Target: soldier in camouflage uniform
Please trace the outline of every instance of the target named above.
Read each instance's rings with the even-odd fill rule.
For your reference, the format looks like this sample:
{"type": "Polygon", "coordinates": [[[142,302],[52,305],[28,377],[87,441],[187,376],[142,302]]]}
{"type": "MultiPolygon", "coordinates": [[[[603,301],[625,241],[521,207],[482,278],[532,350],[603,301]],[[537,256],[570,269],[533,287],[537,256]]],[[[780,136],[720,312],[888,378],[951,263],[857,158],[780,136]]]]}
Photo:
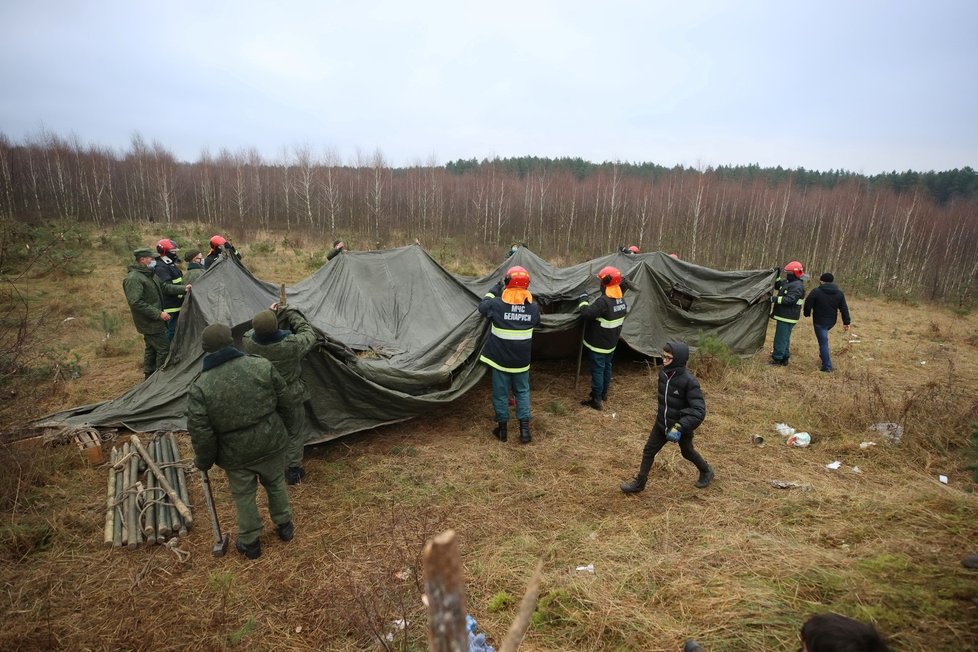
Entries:
{"type": "Polygon", "coordinates": [[[270,515],[282,540],[290,541],[294,535],[291,509],[284,474],[284,456],[288,436],[286,428],[293,413],[285,382],[268,360],[255,356],[248,356],[234,347],[230,329],[222,324],[213,324],[204,329],[202,342],[205,353],[202,372],[192,383],[188,394],[187,425],[194,449],[196,467],[206,471],[216,464],[225,470],[236,509],[238,529],[236,549],[251,560],[261,556],[260,534],[262,525],[256,502],[258,480],[265,487],[270,515]]]}
{"type": "Polygon", "coordinates": [[[166,335],[168,322],[171,318],[169,314],[163,310],[163,296],[160,283],[154,273],[155,261],[155,253],[147,248],[134,250],[135,262],[129,265],[129,271],[123,282],[123,289],[132,314],[134,324],[138,332],[143,335],[145,344],[144,357],[144,377],[147,378],[164,364],[169,352],[170,342],[166,335]]]}
{"type": "Polygon", "coordinates": [[[246,353],[260,356],[270,361],[286,382],[288,398],[293,411],[293,424],[290,428],[286,457],[286,482],[291,485],[298,483],[305,475],[303,467],[303,454],[305,437],[305,401],[309,400],[310,394],[301,378],[301,360],[317,345],[318,337],[311,325],[297,310],[287,307],[279,308],[276,302],[270,309],[258,313],[252,320],[253,328],[243,335],[242,348],[246,353]]]}

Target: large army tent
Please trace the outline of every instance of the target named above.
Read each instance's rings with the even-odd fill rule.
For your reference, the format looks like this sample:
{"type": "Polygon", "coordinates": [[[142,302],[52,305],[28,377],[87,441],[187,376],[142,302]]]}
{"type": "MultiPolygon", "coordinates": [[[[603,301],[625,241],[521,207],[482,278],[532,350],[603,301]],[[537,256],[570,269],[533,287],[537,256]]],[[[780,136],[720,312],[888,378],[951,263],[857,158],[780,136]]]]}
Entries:
{"type": "MultiPolygon", "coordinates": [[[[286,291],[288,304],[300,310],[323,336],[321,345],[304,360],[303,377],[313,396],[307,406],[308,442],[315,443],[428,413],[436,406],[459,399],[481,379],[486,367],[477,361],[489,327],[476,308],[482,295],[513,265],[523,265],[532,276],[531,289],[544,314],[534,345],[534,356],[554,358],[547,335],[559,334],[578,342],[581,321],[574,311],[581,292],[597,295],[599,288],[595,273],[606,264],[620,268],[632,289],[625,295],[630,307],[621,337],[628,346],[644,355],[657,356],[666,340],[681,339],[693,345],[705,334],[713,334],[737,354],[751,354],[763,346],[768,316],[767,294],[774,280],[774,270],[721,272],[676,260],[659,252],[639,255],[613,254],[566,268],[554,267],[524,247],[483,278],[457,277],[446,271],[418,245],[389,250],[344,253],[286,291]]],[[[233,257],[217,261],[195,284],[185,301],[168,363],[150,378],[117,399],[67,410],[41,419],[36,426],[123,427],[137,431],[185,429],[186,390],[202,366],[201,333],[209,323],[227,323],[240,338],[253,315],[279,299],[277,286],[257,279],[233,257]]]]}

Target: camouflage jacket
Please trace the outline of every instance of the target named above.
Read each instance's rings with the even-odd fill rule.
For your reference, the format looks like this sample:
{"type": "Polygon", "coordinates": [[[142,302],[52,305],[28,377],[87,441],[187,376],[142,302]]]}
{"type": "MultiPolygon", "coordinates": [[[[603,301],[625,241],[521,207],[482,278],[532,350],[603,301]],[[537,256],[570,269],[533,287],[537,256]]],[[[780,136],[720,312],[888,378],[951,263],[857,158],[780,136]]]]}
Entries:
{"type": "Polygon", "coordinates": [[[166,333],[166,323],[159,317],[162,311],[163,297],[159,282],[155,275],[153,270],[138,263],[131,263],[129,267],[129,271],[123,282],[123,289],[132,314],[134,324],[138,332],[145,335],[166,333]]]}
{"type": "Polygon", "coordinates": [[[314,329],[299,311],[292,308],[284,308],[279,315],[279,323],[289,327],[292,331],[282,330],[267,338],[260,337],[251,329],[242,337],[242,349],[247,353],[260,356],[270,361],[288,385],[289,400],[294,404],[304,402],[310,398],[309,392],[301,378],[301,360],[317,345],[318,337],[314,329]]]}
{"type": "Polygon", "coordinates": [[[256,356],[247,356],[233,347],[228,347],[204,357],[204,371],[192,382],[188,395],[187,424],[195,454],[195,464],[206,471],[215,463],[223,469],[245,468],[284,451],[288,438],[285,420],[291,419],[292,412],[286,397],[286,384],[268,361],[256,356]]]}

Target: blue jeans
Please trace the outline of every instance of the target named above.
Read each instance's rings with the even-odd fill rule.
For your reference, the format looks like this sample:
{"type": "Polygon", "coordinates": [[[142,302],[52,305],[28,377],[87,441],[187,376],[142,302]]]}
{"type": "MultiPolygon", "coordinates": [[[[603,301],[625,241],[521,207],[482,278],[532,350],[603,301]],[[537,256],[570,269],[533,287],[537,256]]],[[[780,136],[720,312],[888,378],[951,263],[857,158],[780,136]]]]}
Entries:
{"type": "Polygon", "coordinates": [[[530,421],[530,400],[529,371],[518,373],[508,373],[492,368],[491,378],[492,382],[492,402],[497,422],[509,422],[509,412],[508,397],[511,388],[515,398],[517,419],[521,421],[530,421]]]}
{"type": "Polygon", "coordinates": [[[832,327],[828,327],[817,324],[814,324],[814,331],[819,347],[819,353],[821,361],[821,367],[822,371],[833,371],[830,355],[829,342],[829,332],[832,327]]]}
{"type": "Polygon", "coordinates": [[[613,353],[599,353],[589,349],[591,360],[591,395],[594,399],[603,400],[607,395],[611,380],[612,375],[613,353]]]}
{"type": "Polygon", "coordinates": [[[787,362],[790,356],[790,342],[791,334],[794,324],[776,320],[776,329],[774,339],[772,358],[775,362],[787,362]]]}
{"type": "Polygon", "coordinates": [[[168,313],[170,316],[170,320],[166,322],[166,336],[168,340],[172,341],[174,337],[177,323],[180,313],[179,311],[172,313],[168,313]]]}

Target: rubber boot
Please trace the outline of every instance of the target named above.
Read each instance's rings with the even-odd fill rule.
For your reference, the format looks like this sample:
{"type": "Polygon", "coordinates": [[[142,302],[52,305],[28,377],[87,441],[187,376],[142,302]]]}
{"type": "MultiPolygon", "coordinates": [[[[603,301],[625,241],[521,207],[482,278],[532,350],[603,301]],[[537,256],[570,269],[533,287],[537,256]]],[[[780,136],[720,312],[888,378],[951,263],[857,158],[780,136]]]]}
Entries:
{"type": "Polygon", "coordinates": [[[520,443],[528,443],[531,441],[531,437],[528,420],[519,420],[520,436],[520,443]]]}
{"type": "Polygon", "coordinates": [[[625,493],[637,493],[643,491],[646,485],[647,477],[645,476],[637,475],[630,481],[626,483],[622,483],[620,486],[621,491],[625,493]]]}
{"type": "Polygon", "coordinates": [[[601,399],[595,398],[593,395],[587,399],[581,401],[581,405],[587,407],[597,410],[602,410],[602,403],[601,399]]]}
{"type": "Polygon", "coordinates": [[[698,479],[695,483],[696,488],[705,488],[710,484],[714,477],[715,473],[712,467],[708,466],[706,471],[700,472],[698,479]]]}
{"type": "Polygon", "coordinates": [[[508,432],[508,422],[498,422],[497,427],[493,429],[492,433],[498,439],[503,442],[507,442],[508,432]]]}

